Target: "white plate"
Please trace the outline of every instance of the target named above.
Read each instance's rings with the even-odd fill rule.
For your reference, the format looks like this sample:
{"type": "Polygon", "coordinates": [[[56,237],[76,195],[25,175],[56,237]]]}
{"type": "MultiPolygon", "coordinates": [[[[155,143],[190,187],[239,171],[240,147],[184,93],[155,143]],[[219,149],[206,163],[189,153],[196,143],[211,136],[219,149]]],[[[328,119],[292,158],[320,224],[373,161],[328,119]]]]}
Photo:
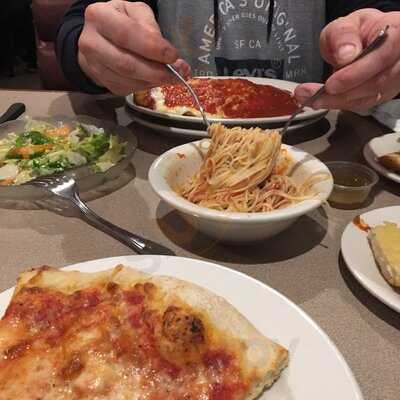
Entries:
{"type": "MultiPolygon", "coordinates": [[[[129,107],[144,114],[176,121],[182,121],[202,124],[203,122],[201,117],[186,116],[169,113],[160,112],[136,105],[133,99],[133,95],[131,94],[125,98],[129,107]]],[[[227,125],[236,124],[264,124],[279,123],[284,124],[290,116],[281,116],[279,117],[257,118],[240,118],[232,119],[210,118],[208,119],[212,122],[220,122],[227,125]]],[[[257,84],[268,84],[284,90],[287,90],[293,93],[298,83],[293,82],[264,78],[259,78],[247,77],[246,79],[257,84]]],[[[303,120],[315,118],[325,114],[327,110],[314,110],[308,107],[306,107],[304,112],[296,116],[295,120],[303,120]]],[[[222,77],[216,76],[208,78],[214,79],[219,78],[227,79],[238,78],[236,77],[222,77]]]]}
{"type": "MultiPolygon", "coordinates": [[[[147,119],[140,117],[136,115],[132,115],[132,119],[136,122],[143,126],[147,127],[154,130],[157,130],[172,136],[177,136],[204,137],[208,137],[207,131],[200,129],[195,129],[183,128],[167,125],[163,125],[152,122],[147,119]]],[[[295,123],[288,128],[288,132],[294,131],[305,127],[313,124],[322,119],[325,114],[318,117],[311,119],[295,123]]],[[[274,129],[273,127],[269,128],[268,126],[265,126],[265,129],[274,129]]]]}
{"type": "MultiPolygon", "coordinates": [[[[376,263],[368,242],[367,233],[361,230],[351,221],[347,226],[342,236],[341,247],[343,257],[350,271],[359,282],[363,286],[373,295],[390,307],[400,313],[400,294],[396,292],[382,276],[376,263]]],[[[381,224],[385,221],[394,222],[400,225],[400,206],[394,206],[392,207],[382,208],[365,213],[361,217],[368,225],[373,226],[381,224]]]]}
{"type": "Polygon", "coordinates": [[[149,120],[140,118],[136,115],[131,115],[132,119],[139,124],[143,126],[151,129],[155,131],[158,131],[169,136],[176,136],[180,137],[180,136],[193,138],[194,137],[203,138],[208,136],[206,130],[183,128],[158,124],[154,122],[150,122],[149,120]]]}
{"type": "MultiPolygon", "coordinates": [[[[159,131],[168,135],[171,136],[197,137],[202,138],[208,137],[206,130],[196,129],[182,128],[178,127],[158,124],[154,122],[149,121],[148,119],[142,118],[136,115],[131,115],[132,119],[139,124],[146,127],[156,131],[159,131]]],[[[288,133],[305,127],[313,124],[323,118],[326,113],[315,118],[295,123],[288,128],[288,133]]]]}
{"type": "MultiPolygon", "coordinates": [[[[224,267],[198,260],[174,257],[148,256],[125,256],[91,261],[71,266],[67,268],[88,272],[94,272],[112,267],[120,263],[137,267],[146,272],[159,275],[169,275],[196,283],[226,298],[260,330],[267,336],[288,348],[290,352],[290,365],[273,387],[261,396],[260,400],[362,400],[362,395],[351,371],[340,353],[324,332],[297,306],[273,289],[252,278],[224,267]]],[[[12,293],[11,289],[0,294],[0,310],[4,312],[12,293]]]]}
{"type": "Polygon", "coordinates": [[[382,165],[377,161],[377,158],[386,154],[398,151],[400,151],[400,133],[393,133],[391,134],[387,134],[373,139],[365,145],[363,152],[365,158],[369,165],[373,168],[379,173],[383,176],[396,182],[400,184],[400,175],[388,169],[382,165]]]}

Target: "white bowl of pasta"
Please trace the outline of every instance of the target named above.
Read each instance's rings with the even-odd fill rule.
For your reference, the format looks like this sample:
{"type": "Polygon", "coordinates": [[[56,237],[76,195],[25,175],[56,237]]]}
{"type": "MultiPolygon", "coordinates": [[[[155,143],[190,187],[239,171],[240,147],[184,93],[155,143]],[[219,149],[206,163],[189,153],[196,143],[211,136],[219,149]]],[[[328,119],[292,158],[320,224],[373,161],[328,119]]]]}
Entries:
{"type": "Polygon", "coordinates": [[[253,135],[253,141],[244,133],[231,140],[221,136],[181,145],[166,152],[155,160],[149,171],[149,181],[153,189],[162,200],[178,211],[187,222],[204,234],[225,242],[249,242],[269,238],[285,230],[300,217],[321,206],[328,199],[333,187],[333,178],[328,168],[315,157],[297,148],[280,143],[280,135],[275,131],[269,131],[276,142],[265,145],[265,139],[258,135],[261,131],[265,138],[265,131],[249,129],[247,133],[253,135]]]}

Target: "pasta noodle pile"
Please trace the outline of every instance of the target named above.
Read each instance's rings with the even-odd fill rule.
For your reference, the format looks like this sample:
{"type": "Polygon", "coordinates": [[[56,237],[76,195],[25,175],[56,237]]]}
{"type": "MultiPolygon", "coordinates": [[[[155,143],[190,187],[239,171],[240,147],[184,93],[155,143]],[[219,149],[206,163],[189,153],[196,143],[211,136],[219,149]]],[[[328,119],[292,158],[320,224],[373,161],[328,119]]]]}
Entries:
{"type": "Polygon", "coordinates": [[[199,171],[185,184],[179,190],[180,195],[192,203],[215,210],[250,213],[257,212],[265,212],[283,208],[303,200],[314,197],[311,191],[313,185],[321,181],[321,176],[313,176],[301,185],[297,185],[286,173],[289,163],[285,149],[281,149],[281,134],[276,130],[264,131],[259,128],[244,129],[239,127],[229,129],[220,124],[213,124],[209,130],[211,137],[210,145],[199,171]]]}

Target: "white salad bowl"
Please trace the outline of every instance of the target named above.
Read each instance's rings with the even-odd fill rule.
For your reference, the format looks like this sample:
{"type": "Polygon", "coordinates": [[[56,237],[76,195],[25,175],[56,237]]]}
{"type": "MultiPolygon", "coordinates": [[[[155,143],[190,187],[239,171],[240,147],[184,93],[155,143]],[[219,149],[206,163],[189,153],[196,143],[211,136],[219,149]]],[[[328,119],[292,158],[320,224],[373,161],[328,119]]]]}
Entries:
{"type": "Polygon", "coordinates": [[[315,197],[281,209],[269,212],[247,213],[218,211],[197,205],[190,202],[178,194],[174,189],[180,187],[200,168],[205,151],[204,140],[178,146],[166,152],[154,161],[149,171],[149,181],[153,189],[159,197],[180,213],[185,220],[199,231],[209,236],[225,242],[247,242],[264,239],[274,236],[286,229],[300,217],[317,208],[328,199],[333,187],[333,179],[329,170],[323,163],[313,156],[297,148],[286,145],[281,146],[288,151],[294,163],[289,174],[297,184],[301,184],[311,175],[319,173],[326,173],[326,179],[314,185],[315,197]]]}

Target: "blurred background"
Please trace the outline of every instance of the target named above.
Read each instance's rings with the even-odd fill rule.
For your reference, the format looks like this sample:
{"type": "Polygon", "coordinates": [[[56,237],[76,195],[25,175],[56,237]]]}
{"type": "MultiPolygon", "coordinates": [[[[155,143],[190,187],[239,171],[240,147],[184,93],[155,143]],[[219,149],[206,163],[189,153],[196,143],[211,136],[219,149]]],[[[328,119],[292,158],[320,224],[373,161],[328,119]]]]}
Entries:
{"type": "Polygon", "coordinates": [[[57,64],[54,47],[54,42],[58,26],[63,15],[73,0],[2,0],[0,4],[0,43],[2,51],[0,57],[0,88],[59,90],[70,89],[57,64]]]}

